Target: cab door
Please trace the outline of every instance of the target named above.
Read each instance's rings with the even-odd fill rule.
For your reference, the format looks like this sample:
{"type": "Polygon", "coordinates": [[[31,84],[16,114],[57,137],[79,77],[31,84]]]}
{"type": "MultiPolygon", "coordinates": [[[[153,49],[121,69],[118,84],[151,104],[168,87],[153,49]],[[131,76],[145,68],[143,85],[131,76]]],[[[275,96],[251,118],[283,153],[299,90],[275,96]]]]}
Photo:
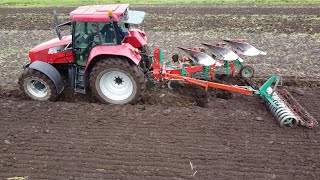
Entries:
{"type": "Polygon", "coordinates": [[[74,33],[73,40],[73,44],[74,58],[77,65],[82,66],[86,66],[90,52],[95,46],[102,45],[107,46],[121,44],[120,39],[118,35],[120,33],[115,33],[115,28],[115,24],[108,22],[74,22],[73,35],[74,33]]]}
{"type": "Polygon", "coordinates": [[[90,52],[93,47],[94,43],[94,39],[97,35],[97,23],[85,22],[74,22],[73,29],[73,51],[75,63],[80,66],[85,66],[87,62],[90,52]]]}

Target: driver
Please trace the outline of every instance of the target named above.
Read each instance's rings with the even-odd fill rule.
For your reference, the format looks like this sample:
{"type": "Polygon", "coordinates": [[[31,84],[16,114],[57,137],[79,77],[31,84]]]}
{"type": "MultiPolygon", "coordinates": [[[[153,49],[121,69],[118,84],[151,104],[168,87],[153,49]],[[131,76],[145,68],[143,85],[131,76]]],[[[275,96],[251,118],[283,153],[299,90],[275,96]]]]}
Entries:
{"type": "Polygon", "coordinates": [[[119,30],[120,38],[123,39],[129,35],[129,32],[124,30],[120,25],[119,30]]]}

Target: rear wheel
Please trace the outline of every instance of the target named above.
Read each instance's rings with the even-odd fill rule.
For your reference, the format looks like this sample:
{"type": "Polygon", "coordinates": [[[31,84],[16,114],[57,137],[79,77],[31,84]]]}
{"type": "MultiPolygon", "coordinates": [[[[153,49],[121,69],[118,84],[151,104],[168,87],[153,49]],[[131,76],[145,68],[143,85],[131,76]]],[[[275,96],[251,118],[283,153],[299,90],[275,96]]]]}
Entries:
{"type": "Polygon", "coordinates": [[[146,88],[145,79],[144,74],[138,66],[134,65],[130,65],[126,59],[118,57],[113,57],[111,58],[104,59],[97,63],[93,69],[90,75],[90,86],[94,94],[100,101],[104,103],[121,104],[134,103],[141,99],[143,93],[146,88]]]}
{"type": "Polygon", "coordinates": [[[247,65],[242,67],[241,68],[239,72],[240,76],[242,77],[249,78],[253,77],[254,73],[254,71],[253,67],[247,65]]]}
{"type": "Polygon", "coordinates": [[[19,85],[20,89],[24,91],[31,99],[43,101],[48,100],[56,100],[57,96],[58,96],[54,83],[44,74],[36,70],[32,69],[26,68],[22,75],[19,79],[19,85]]]}

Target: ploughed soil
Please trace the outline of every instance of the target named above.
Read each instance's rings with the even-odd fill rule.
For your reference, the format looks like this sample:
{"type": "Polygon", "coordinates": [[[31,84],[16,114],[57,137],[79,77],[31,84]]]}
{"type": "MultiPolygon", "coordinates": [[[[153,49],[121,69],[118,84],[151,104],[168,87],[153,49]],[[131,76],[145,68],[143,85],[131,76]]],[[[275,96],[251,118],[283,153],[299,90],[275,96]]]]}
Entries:
{"type": "MultiPolygon", "coordinates": [[[[132,5],[132,9],[145,11],[148,13],[143,26],[146,32],[153,30],[176,31],[183,31],[188,30],[192,32],[196,31],[211,30],[216,31],[222,28],[239,29],[251,32],[274,32],[274,31],[287,33],[298,32],[318,33],[320,30],[319,24],[317,20],[320,9],[318,5],[312,6],[264,6],[260,7],[259,5],[253,6],[248,5],[244,6],[204,5],[169,5],[159,6],[137,5],[132,5]],[[258,26],[263,26],[263,29],[250,29],[258,26]],[[196,16],[196,22],[194,18],[196,16]]],[[[44,8],[1,8],[0,17],[2,25],[0,29],[39,30],[50,30],[53,26],[53,11],[56,10],[60,15],[60,20],[69,20],[69,13],[77,7],[46,7],[44,8]]]]}
{"type": "MultiPolygon", "coordinates": [[[[206,93],[198,87],[173,84],[173,91],[159,85],[150,83],[143,99],[135,105],[111,105],[101,104],[90,95],[75,94],[68,88],[62,93],[56,102],[48,102],[30,101],[18,88],[2,87],[0,93],[0,178],[51,179],[320,179],[320,133],[318,128],[308,129],[303,127],[291,128],[281,128],[259,97],[236,94],[226,97],[220,90],[213,90],[206,93]],[[210,99],[206,108],[201,107],[204,94],[210,99]]],[[[270,22],[270,27],[277,28],[283,33],[299,32],[306,27],[309,33],[316,33],[318,27],[302,18],[294,24],[305,23],[305,26],[290,27],[290,17],[303,14],[317,16],[320,6],[312,7],[305,6],[275,7],[217,6],[137,6],[133,9],[142,9],[154,15],[165,16],[171,14],[182,16],[191,12],[199,14],[229,14],[231,19],[241,15],[269,15],[276,14],[289,16],[288,24],[274,23],[270,22]]],[[[52,20],[50,13],[54,8],[0,8],[2,29],[7,30],[50,29],[52,20]]],[[[320,86],[318,81],[305,79],[304,81],[288,78],[284,84],[305,109],[316,119],[320,120],[320,86]]],[[[146,19],[145,29],[164,28],[155,22],[146,19]]],[[[74,8],[60,8],[59,11],[66,14],[74,8]]],[[[199,19],[199,23],[206,25],[207,19],[199,19]]]]}

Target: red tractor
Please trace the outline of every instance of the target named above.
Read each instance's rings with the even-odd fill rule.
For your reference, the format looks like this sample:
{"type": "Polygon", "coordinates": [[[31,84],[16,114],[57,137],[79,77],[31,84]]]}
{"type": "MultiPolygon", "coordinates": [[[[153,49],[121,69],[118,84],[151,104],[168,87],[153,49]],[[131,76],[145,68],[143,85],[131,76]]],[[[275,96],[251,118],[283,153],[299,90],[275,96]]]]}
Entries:
{"type": "Polygon", "coordinates": [[[131,29],[130,24],[141,24],[146,13],[141,11],[133,11],[128,9],[128,4],[122,4],[120,5],[101,5],[85,6],[79,7],[70,13],[71,21],[59,24],[56,12],[54,14],[57,34],[58,38],[53,39],[36,46],[29,53],[30,62],[24,67],[25,69],[19,80],[19,87],[31,98],[37,100],[55,100],[64,88],[63,77],[67,77],[70,85],[76,92],[82,93],[86,93],[89,86],[92,90],[92,94],[105,103],[121,104],[137,102],[140,99],[146,87],[145,82],[145,74],[151,66],[152,58],[149,54],[147,44],[147,38],[145,33],[138,29],[131,29]],[[71,26],[72,34],[67,36],[61,36],[61,26],[71,26]]]}

